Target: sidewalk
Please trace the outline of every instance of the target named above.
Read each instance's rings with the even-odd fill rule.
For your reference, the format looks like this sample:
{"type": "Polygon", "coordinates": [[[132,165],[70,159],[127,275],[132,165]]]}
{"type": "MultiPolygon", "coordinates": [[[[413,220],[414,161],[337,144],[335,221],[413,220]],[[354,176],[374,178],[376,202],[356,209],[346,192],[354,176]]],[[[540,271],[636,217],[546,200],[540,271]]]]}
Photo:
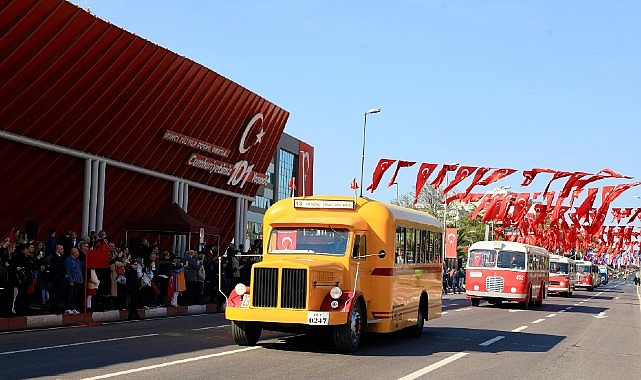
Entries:
{"type": "MultiPolygon", "coordinates": [[[[39,328],[68,326],[127,320],[128,314],[128,310],[110,310],[110,311],[87,313],[86,320],[84,313],[76,314],[47,314],[26,316],[5,318],[0,318],[0,332],[27,329],[35,329],[39,328]]],[[[143,319],[182,315],[209,313],[215,313],[217,304],[206,304],[204,305],[178,306],[179,307],[159,307],[147,309],[139,309],[139,314],[143,319]]]]}

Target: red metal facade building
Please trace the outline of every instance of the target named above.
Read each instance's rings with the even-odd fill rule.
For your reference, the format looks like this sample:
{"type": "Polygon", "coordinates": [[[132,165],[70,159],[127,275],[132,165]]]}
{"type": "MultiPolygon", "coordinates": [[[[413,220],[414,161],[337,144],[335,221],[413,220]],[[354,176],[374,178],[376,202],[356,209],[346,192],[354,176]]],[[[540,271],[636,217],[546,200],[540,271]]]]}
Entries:
{"type": "Polygon", "coordinates": [[[91,218],[98,214],[98,224],[116,239],[123,237],[126,223],[147,217],[175,201],[177,187],[186,189],[182,199],[190,216],[221,229],[221,243],[229,242],[233,238],[238,199],[251,200],[261,185],[290,113],[245,88],[201,65],[102,20],[63,0],[0,0],[0,178],[0,234],[8,233],[12,227],[24,227],[26,221],[34,221],[39,227],[37,239],[45,238],[49,226],[55,226],[59,234],[68,227],[82,234],[90,206],[89,228],[96,225],[91,218]]]}

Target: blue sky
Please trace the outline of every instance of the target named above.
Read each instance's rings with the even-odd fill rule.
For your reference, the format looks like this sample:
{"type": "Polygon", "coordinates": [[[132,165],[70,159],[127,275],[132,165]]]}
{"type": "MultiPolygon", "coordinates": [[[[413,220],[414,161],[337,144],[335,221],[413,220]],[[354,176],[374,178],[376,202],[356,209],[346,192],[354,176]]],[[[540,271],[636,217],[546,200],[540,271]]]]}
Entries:
{"type": "MultiPolygon", "coordinates": [[[[552,174],[539,174],[531,185],[521,189],[522,172],[536,167],[567,171],[582,171],[595,173],[606,167],[641,181],[639,154],[641,107],[641,43],[641,1],[441,1],[409,0],[387,1],[277,1],[251,2],[225,1],[177,1],[73,0],[77,4],[101,18],[212,69],[291,112],[285,131],[315,147],[315,194],[352,194],[349,184],[360,172],[364,112],[377,106],[382,112],[367,116],[365,187],[371,183],[371,175],[380,157],[418,162],[414,167],[401,169],[397,180],[401,194],[413,191],[420,162],[513,168],[520,171],[486,188],[476,187],[473,192],[483,192],[498,186],[511,186],[513,191],[542,192],[552,174]]],[[[622,194],[612,207],[640,207],[641,185],[622,194]]],[[[396,187],[386,187],[393,170],[387,172],[373,198],[387,201],[395,199],[396,187]]],[[[614,185],[627,181],[602,180],[587,187],[614,185]]],[[[561,189],[564,179],[553,182],[551,189],[561,189]]],[[[456,188],[463,191],[471,177],[456,188]]]]}

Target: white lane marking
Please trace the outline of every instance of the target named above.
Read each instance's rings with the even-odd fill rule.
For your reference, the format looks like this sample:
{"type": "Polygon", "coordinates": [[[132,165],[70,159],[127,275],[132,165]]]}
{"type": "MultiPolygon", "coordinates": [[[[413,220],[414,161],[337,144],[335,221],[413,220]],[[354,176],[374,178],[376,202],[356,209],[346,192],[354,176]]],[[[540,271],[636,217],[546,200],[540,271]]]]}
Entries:
{"type": "Polygon", "coordinates": [[[533,321],[530,323],[537,324],[541,322],[546,320],[544,319],[538,319],[533,321]]]}
{"type": "Polygon", "coordinates": [[[467,308],[465,308],[454,310],[458,312],[463,311],[471,310],[473,308],[469,307],[467,308]]]}
{"type": "Polygon", "coordinates": [[[435,363],[421,369],[398,379],[399,380],[412,380],[420,377],[432,371],[452,362],[467,355],[468,354],[462,352],[453,355],[447,358],[435,363]]]}
{"type": "Polygon", "coordinates": [[[448,314],[448,311],[442,311],[441,314],[442,315],[448,314]]]}
{"type": "Polygon", "coordinates": [[[250,347],[217,353],[189,358],[153,365],[126,370],[85,378],[82,380],[88,380],[101,379],[119,376],[129,374],[161,368],[170,366],[180,364],[222,356],[233,354],[246,351],[255,349],[262,348],[261,346],[254,346],[250,347]]]}
{"type": "Polygon", "coordinates": [[[605,312],[601,312],[595,316],[594,317],[599,319],[603,318],[607,318],[607,315],[606,317],[605,312]]]}
{"type": "Polygon", "coordinates": [[[18,353],[31,352],[59,348],[78,346],[84,345],[116,341],[156,336],[161,334],[147,334],[145,335],[140,335],[127,337],[106,339],[75,343],[41,347],[11,351],[0,352],[0,355],[8,355],[18,353]]]}
{"type": "Polygon", "coordinates": [[[556,313],[553,313],[548,315],[545,317],[550,318],[556,316],[556,313]]]}
{"type": "Polygon", "coordinates": [[[510,331],[513,332],[519,332],[523,330],[527,329],[528,326],[521,326],[517,328],[516,328],[510,331]]]}
{"type": "Polygon", "coordinates": [[[225,328],[230,326],[228,323],[227,325],[213,326],[192,329],[192,331],[207,330],[212,329],[225,328]]]}
{"type": "Polygon", "coordinates": [[[515,309],[510,309],[509,311],[510,313],[515,312],[521,312],[525,310],[515,309]]]}
{"type": "Polygon", "coordinates": [[[498,336],[491,339],[479,344],[481,346],[489,346],[489,345],[494,343],[505,338],[505,336],[498,336]]]}

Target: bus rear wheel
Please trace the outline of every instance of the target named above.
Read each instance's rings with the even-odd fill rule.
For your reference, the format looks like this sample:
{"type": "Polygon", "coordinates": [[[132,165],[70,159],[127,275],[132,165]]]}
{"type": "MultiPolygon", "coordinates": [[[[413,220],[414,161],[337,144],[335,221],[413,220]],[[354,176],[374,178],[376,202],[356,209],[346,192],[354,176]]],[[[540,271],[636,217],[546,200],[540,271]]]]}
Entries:
{"type": "Polygon", "coordinates": [[[425,321],[424,308],[424,304],[422,301],[417,312],[417,321],[415,325],[408,328],[407,333],[408,331],[408,336],[414,338],[418,338],[422,335],[424,327],[425,321]]]}
{"type": "Polygon", "coordinates": [[[236,344],[243,346],[253,346],[257,343],[260,338],[262,331],[262,327],[258,323],[252,322],[247,322],[231,321],[232,336],[236,344]]]}
{"type": "Polygon", "coordinates": [[[346,324],[335,326],[333,332],[334,345],[337,351],[344,352],[355,352],[360,344],[361,337],[364,326],[364,322],[361,304],[360,300],[357,300],[353,306],[351,314],[346,324]]]}

